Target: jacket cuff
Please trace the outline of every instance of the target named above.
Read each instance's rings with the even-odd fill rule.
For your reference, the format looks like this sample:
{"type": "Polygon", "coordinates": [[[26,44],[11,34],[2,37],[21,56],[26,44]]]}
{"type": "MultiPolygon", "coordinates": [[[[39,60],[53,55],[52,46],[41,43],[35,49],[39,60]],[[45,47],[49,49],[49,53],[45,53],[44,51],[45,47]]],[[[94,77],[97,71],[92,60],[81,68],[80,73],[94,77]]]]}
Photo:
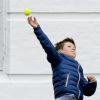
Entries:
{"type": "Polygon", "coordinates": [[[94,82],[90,83],[88,84],[96,89],[97,85],[97,81],[94,82]]]}
{"type": "Polygon", "coordinates": [[[39,25],[35,28],[32,29],[37,30],[40,28],[40,25],[39,25]]]}

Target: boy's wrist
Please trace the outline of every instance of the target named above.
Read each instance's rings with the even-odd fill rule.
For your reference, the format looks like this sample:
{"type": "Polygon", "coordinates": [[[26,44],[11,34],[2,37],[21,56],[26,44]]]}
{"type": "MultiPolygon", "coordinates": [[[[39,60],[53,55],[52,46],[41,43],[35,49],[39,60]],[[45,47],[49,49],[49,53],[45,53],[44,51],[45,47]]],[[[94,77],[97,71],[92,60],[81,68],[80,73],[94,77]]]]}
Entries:
{"type": "Polygon", "coordinates": [[[91,80],[91,81],[88,82],[90,83],[98,82],[95,80],[91,80]]]}
{"type": "Polygon", "coordinates": [[[37,25],[38,26],[32,28],[35,30],[36,30],[41,26],[37,25]]]}

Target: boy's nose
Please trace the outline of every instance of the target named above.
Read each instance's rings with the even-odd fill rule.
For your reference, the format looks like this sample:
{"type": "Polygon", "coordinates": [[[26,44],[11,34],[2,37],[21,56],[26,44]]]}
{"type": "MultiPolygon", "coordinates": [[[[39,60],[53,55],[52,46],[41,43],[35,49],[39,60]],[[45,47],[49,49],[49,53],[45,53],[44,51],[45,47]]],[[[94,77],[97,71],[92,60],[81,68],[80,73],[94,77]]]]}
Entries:
{"type": "Polygon", "coordinates": [[[73,51],[75,51],[75,48],[72,48],[73,51]]]}

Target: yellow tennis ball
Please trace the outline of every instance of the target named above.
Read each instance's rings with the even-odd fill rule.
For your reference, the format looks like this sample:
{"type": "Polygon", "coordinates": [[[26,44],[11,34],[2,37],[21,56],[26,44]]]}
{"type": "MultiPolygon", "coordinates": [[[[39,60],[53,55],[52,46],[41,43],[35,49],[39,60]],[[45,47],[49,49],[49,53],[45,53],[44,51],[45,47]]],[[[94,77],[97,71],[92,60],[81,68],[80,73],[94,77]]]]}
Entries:
{"type": "Polygon", "coordinates": [[[31,14],[31,10],[29,8],[25,8],[24,13],[24,15],[29,16],[31,14]]]}

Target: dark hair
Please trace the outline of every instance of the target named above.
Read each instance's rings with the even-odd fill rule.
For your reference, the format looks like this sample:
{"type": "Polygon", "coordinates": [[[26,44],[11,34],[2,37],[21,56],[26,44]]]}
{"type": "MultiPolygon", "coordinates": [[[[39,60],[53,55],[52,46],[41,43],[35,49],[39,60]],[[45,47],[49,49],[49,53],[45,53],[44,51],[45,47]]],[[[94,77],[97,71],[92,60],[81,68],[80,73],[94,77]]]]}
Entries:
{"type": "Polygon", "coordinates": [[[63,40],[55,44],[55,46],[56,50],[63,49],[64,43],[69,42],[70,42],[76,47],[74,40],[71,38],[67,38],[69,37],[66,38],[63,40]]]}

